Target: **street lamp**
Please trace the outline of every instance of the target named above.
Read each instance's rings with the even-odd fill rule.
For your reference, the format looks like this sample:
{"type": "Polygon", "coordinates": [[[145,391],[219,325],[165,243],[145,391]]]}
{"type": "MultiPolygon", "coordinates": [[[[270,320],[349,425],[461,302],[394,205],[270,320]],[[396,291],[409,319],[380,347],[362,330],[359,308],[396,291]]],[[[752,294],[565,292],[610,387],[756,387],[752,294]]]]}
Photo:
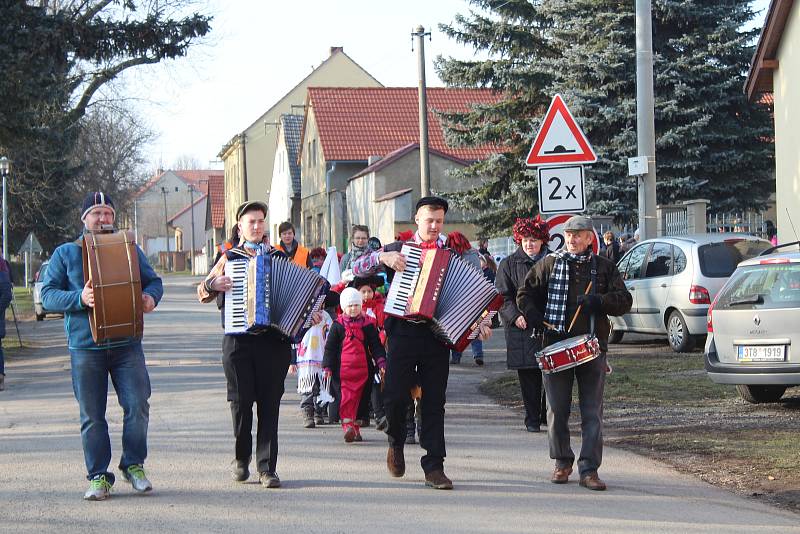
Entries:
{"type": "Polygon", "coordinates": [[[0,158],[0,175],[2,175],[2,250],[3,258],[7,260],[8,256],[7,243],[8,226],[7,219],[7,177],[10,175],[12,167],[12,161],[4,156],[0,158]]]}

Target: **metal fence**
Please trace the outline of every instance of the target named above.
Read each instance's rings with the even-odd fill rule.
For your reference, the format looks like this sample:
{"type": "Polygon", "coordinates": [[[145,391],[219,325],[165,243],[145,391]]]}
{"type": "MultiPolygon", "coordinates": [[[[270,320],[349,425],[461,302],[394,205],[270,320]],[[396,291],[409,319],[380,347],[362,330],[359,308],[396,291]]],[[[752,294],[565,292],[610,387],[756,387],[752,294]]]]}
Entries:
{"type": "Polygon", "coordinates": [[[688,214],[686,209],[666,209],[662,211],[663,235],[670,236],[685,235],[689,234],[688,214]]]}
{"type": "Polygon", "coordinates": [[[712,233],[727,232],[738,232],[751,234],[761,237],[768,238],[771,231],[770,225],[765,220],[764,213],[748,211],[745,212],[710,213],[707,217],[707,224],[708,232],[712,233]]]}

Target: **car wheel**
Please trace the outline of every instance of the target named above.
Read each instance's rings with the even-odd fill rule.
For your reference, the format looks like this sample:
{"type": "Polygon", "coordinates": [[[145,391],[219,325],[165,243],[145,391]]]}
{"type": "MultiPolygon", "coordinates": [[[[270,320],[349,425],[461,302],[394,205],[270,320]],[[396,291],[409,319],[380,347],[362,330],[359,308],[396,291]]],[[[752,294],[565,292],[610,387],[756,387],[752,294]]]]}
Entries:
{"type": "Polygon", "coordinates": [[[608,340],[608,343],[613,344],[620,343],[625,333],[614,328],[613,322],[611,322],[610,328],[610,332],[608,340]]]}
{"type": "Polygon", "coordinates": [[[43,314],[38,314],[37,312],[36,317],[35,315],[37,321],[43,321],[45,317],[45,315],[43,314]]]}
{"type": "Polygon", "coordinates": [[[675,352],[690,352],[694,347],[695,340],[693,336],[689,334],[688,328],[681,314],[677,311],[673,311],[670,315],[667,324],[667,333],[670,346],[675,352]]]}
{"type": "Polygon", "coordinates": [[[739,394],[745,401],[752,403],[761,403],[776,402],[780,400],[788,386],[749,385],[737,385],[736,387],[739,394]]]}

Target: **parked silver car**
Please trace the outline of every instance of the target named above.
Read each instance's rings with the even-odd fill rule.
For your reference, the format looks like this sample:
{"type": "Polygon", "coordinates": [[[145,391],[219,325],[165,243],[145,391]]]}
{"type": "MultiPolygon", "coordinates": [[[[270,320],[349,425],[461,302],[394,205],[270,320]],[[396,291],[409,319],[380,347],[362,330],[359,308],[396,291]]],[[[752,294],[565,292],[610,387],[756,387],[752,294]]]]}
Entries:
{"type": "Polygon", "coordinates": [[[44,261],[34,277],[33,296],[34,312],[37,321],[43,321],[47,312],[42,305],[41,296],[41,291],[45,274],[49,265],[49,261],[44,261]]]}
{"type": "Polygon", "coordinates": [[[665,237],[645,240],[631,248],[618,263],[618,268],[633,298],[633,304],[630,312],[620,317],[612,317],[611,343],[619,342],[625,332],[666,335],[672,349],[677,352],[689,352],[706,334],[706,317],[710,303],[740,261],[756,256],[772,245],[766,240],[742,233],[715,233],[665,237]]]}
{"type": "Polygon", "coordinates": [[[719,293],[708,313],[707,322],[708,336],[705,349],[705,367],[709,377],[714,383],[735,384],[741,397],[749,402],[777,402],[789,386],[800,385],[800,283],[800,252],[775,252],[742,262],[719,293]]]}

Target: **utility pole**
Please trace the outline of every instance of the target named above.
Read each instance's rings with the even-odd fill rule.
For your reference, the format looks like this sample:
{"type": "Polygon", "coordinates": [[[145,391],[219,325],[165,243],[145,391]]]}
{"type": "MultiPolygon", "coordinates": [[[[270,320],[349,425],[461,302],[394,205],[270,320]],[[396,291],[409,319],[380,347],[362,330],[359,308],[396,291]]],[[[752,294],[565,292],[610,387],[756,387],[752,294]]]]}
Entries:
{"type": "Polygon", "coordinates": [[[193,195],[195,190],[192,184],[189,184],[190,199],[191,233],[191,252],[190,256],[191,260],[190,262],[191,274],[194,274],[195,243],[195,233],[194,210],[194,202],[193,195]]]}
{"type": "Polygon", "coordinates": [[[171,256],[169,240],[169,228],[167,210],[167,192],[166,188],[162,187],[161,186],[162,196],[163,194],[164,208],[165,224],[167,255],[166,269],[168,272],[171,271],[171,256]]]}
{"type": "Polygon", "coordinates": [[[425,32],[424,26],[418,25],[411,36],[416,39],[418,58],[419,88],[418,90],[419,114],[419,124],[420,138],[419,142],[420,158],[421,197],[430,196],[430,181],[428,139],[427,102],[425,69],[424,38],[427,35],[430,39],[431,32],[425,32]]]}
{"type": "Polygon", "coordinates": [[[636,67],[637,133],[638,157],[647,156],[648,173],[638,178],[638,207],[640,240],[656,237],[656,169],[655,146],[654,109],[652,39],[652,17],[651,0],[636,0],[635,12],[636,22],[636,67]]]}

